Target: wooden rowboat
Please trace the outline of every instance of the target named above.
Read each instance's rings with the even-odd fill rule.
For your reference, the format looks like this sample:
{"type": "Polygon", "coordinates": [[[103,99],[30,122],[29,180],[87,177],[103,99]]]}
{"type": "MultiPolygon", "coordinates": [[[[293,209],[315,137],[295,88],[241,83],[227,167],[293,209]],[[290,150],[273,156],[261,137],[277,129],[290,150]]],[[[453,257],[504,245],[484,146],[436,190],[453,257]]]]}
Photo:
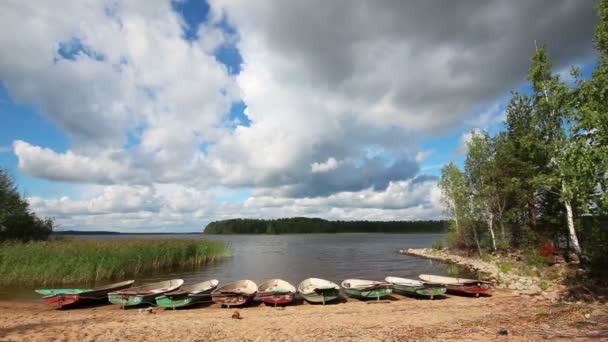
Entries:
{"type": "Polygon", "coordinates": [[[119,305],[123,308],[131,306],[135,306],[145,304],[155,304],[155,297],[165,293],[174,291],[180,288],[184,282],[182,279],[173,279],[169,280],[147,284],[126,290],[112,292],[108,294],[108,298],[111,303],[119,305]]]}
{"type": "Polygon", "coordinates": [[[325,303],[337,300],[339,297],[339,293],[340,287],[336,284],[327,280],[316,278],[308,278],[301,282],[298,287],[298,293],[307,301],[313,303],[320,303],[325,304],[325,303]]]}
{"type": "Polygon", "coordinates": [[[293,285],[286,281],[279,279],[272,279],[266,281],[262,283],[258,286],[258,292],[256,298],[268,304],[277,305],[285,305],[290,303],[294,300],[297,289],[293,285]]]}
{"type": "Polygon", "coordinates": [[[108,298],[108,293],[128,288],[133,284],[133,280],[111,284],[91,289],[40,289],[35,291],[46,296],[42,297],[46,304],[60,309],[97,302],[100,303],[107,302],[108,298]]]}
{"type": "Polygon", "coordinates": [[[447,288],[447,293],[458,295],[471,295],[477,297],[481,294],[489,291],[491,287],[491,283],[486,281],[472,279],[448,277],[423,274],[418,277],[424,281],[445,284],[447,288]]]}
{"type": "Polygon", "coordinates": [[[341,286],[345,289],[345,292],[348,296],[360,299],[367,299],[374,298],[378,300],[383,297],[387,296],[392,292],[390,283],[375,281],[371,280],[353,279],[347,279],[342,282],[341,286]]]}
{"type": "Polygon", "coordinates": [[[390,276],[385,278],[387,282],[392,284],[392,289],[394,293],[411,296],[424,297],[428,297],[432,300],[435,296],[445,294],[447,289],[446,286],[440,283],[427,282],[411,279],[395,277],[390,276]]]}
{"type": "Polygon", "coordinates": [[[255,296],[258,290],[257,284],[250,280],[241,280],[224,285],[218,288],[211,293],[212,299],[216,303],[227,306],[227,307],[244,305],[250,302],[255,296]]]}
{"type": "Polygon", "coordinates": [[[173,309],[192,305],[198,303],[211,300],[211,292],[216,289],[219,283],[218,279],[207,280],[207,281],[192,285],[183,287],[176,291],[168,292],[161,296],[155,298],[156,304],[160,307],[173,309]]]}

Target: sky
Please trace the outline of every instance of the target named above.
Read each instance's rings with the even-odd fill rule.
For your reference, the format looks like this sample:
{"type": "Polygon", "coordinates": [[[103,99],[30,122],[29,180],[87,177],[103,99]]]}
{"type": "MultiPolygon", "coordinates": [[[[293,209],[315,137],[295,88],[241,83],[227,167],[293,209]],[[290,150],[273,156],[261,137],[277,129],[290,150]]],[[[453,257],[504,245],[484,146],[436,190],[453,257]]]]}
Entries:
{"type": "Polygon", "coordinates": [[[535,44],[546,44],[556,72],[568,80],[571,65],[590,71],[596,60],[592,44],[595,17],[592,0],[495,0],[449,1],[337,0],[333,1],[225,0],[104,0],[4,1],[0,5],[0,109],[0,165],[10,172],[35,213],[56,219],[57,230],[106,230],[128,232],[198,232],[210,221],[232,218],[318,217],[335,220],[417,220],[442,218],[441,193],[436,184],[442,166],[452,161],[462,166],[470,131],[479,128],[494,133],[500,130],[511,91],[528,89],[524,79],[535,44]]]}

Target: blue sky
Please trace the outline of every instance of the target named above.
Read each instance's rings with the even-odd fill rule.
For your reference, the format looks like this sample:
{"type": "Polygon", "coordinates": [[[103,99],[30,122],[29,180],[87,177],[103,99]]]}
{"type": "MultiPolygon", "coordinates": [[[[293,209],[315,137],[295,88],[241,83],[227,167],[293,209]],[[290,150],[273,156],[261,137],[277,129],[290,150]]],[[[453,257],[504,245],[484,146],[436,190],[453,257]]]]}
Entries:
{"type": "Polygon", "coordinates": [[[266,0],[260,2],[183,0],[117,4],[103,0],[91,6],[67,1],[58,15],[51,4],[40,2],[34,11],[26,5],[0,5],[0,19],[21,34],[16,40],[9,31],[0,35],[0,165],[8,169],[36,212],[56,218],[62,229],[141,231],[193,231],[213,220],[236,217],[266,218],[295,216],[377,220],[441,218],[443,214],[436,182],[442,166],[452,161],[462,166],[466,136],[471,129],[484,129],[493,134],[500,130],[511,90],[527,91],[525,75],[535,38],[547,44],[557,72],[566,76],[569,66],[578,65],[588,77],[595,60],[591,44],[594,16],[591,6],[570,6],[568,1],[525,5],[496,0],[483,9],[467,4],[454,4],[451,12],[433,4],[376,2],[372,8],[357,4],[324,3],[314,6],[266,0]],[[493,30],[507,23],[514,26],[507,32],[493,30]],[[539,24],[536,18],[541,14],[553,19],[539,24]],[[341,13],[337,18],[326,13],[341,13]]]}

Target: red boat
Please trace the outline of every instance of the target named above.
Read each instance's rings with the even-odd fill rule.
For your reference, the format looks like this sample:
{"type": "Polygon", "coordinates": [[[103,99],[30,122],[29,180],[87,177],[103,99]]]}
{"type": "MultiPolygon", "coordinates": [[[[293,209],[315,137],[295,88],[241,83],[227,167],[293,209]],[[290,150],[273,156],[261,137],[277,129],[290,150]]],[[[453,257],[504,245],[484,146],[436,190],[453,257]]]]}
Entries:
{"type": "Polygon", "coordinates": [[[487,293],[491,288],[491,283],[486,281],[471,279],[447,277],[423,274],[418,277],[424,281],[440,283],[446,285],[447,289],[447,293],[458,295],[469,295],[477,297],[481,294],[487,293]]]}
{"type": "Polygon", "coordinates": [[[249,303],[256,295],[258,287],[252,280],[241,280],[231,283],[230,283],[218,288],[211,293],[212,300],[217,303],[228,307],[233,306],[240,306],[249,303]]]}
{"type": "Polygon", "coordinates": [[[273,305],[286,305],[292,302],[295,298],[296,288],[292,285],[286,281],[279,279],[272,279],[262,283],[258,287],[258,293],[256,297],[259,300],[265,303],[273,305]]]}
{"type": "Polygon", "coordinates": [[[71,307],[94,303],[102,303],[108,301],[108,293],[129,288],[135,282],[133,280],[132,280],[111,284],[97,288],[84,290],[74,289],[53,289],[37,290],[36,292],[43,294],[48,294],[43,297],[44,302],[50,306],[61,309],[71,307]]]}
{"type": "Polygon", "coordinates": [[[481,294],[488,292],[490,288],[489,284],[480,282],[470,282],[472,283],[455,284],[453,285],[447,284],[447,293],[451,294],[462,295],[470,295],[478,297],[481,294]]]}

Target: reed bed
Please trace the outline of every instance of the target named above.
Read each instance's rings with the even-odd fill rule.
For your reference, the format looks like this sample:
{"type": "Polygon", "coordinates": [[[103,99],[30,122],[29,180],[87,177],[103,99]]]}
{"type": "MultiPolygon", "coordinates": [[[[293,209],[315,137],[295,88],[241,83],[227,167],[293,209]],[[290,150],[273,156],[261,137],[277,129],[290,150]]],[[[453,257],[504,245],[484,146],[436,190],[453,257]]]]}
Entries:
{"type": "Polygon", "coordinates": [[[91,283],[103,280],[122,279],[141,274],[172,270],[178,268],[191,268],[210,263],[226,255],[228,247],[224,242],[193,240],[171,240],[147,239],[113,240],[60,239],[25,243],[0,243],[0,285],[34,285],[80,283],[91,283]]]}

